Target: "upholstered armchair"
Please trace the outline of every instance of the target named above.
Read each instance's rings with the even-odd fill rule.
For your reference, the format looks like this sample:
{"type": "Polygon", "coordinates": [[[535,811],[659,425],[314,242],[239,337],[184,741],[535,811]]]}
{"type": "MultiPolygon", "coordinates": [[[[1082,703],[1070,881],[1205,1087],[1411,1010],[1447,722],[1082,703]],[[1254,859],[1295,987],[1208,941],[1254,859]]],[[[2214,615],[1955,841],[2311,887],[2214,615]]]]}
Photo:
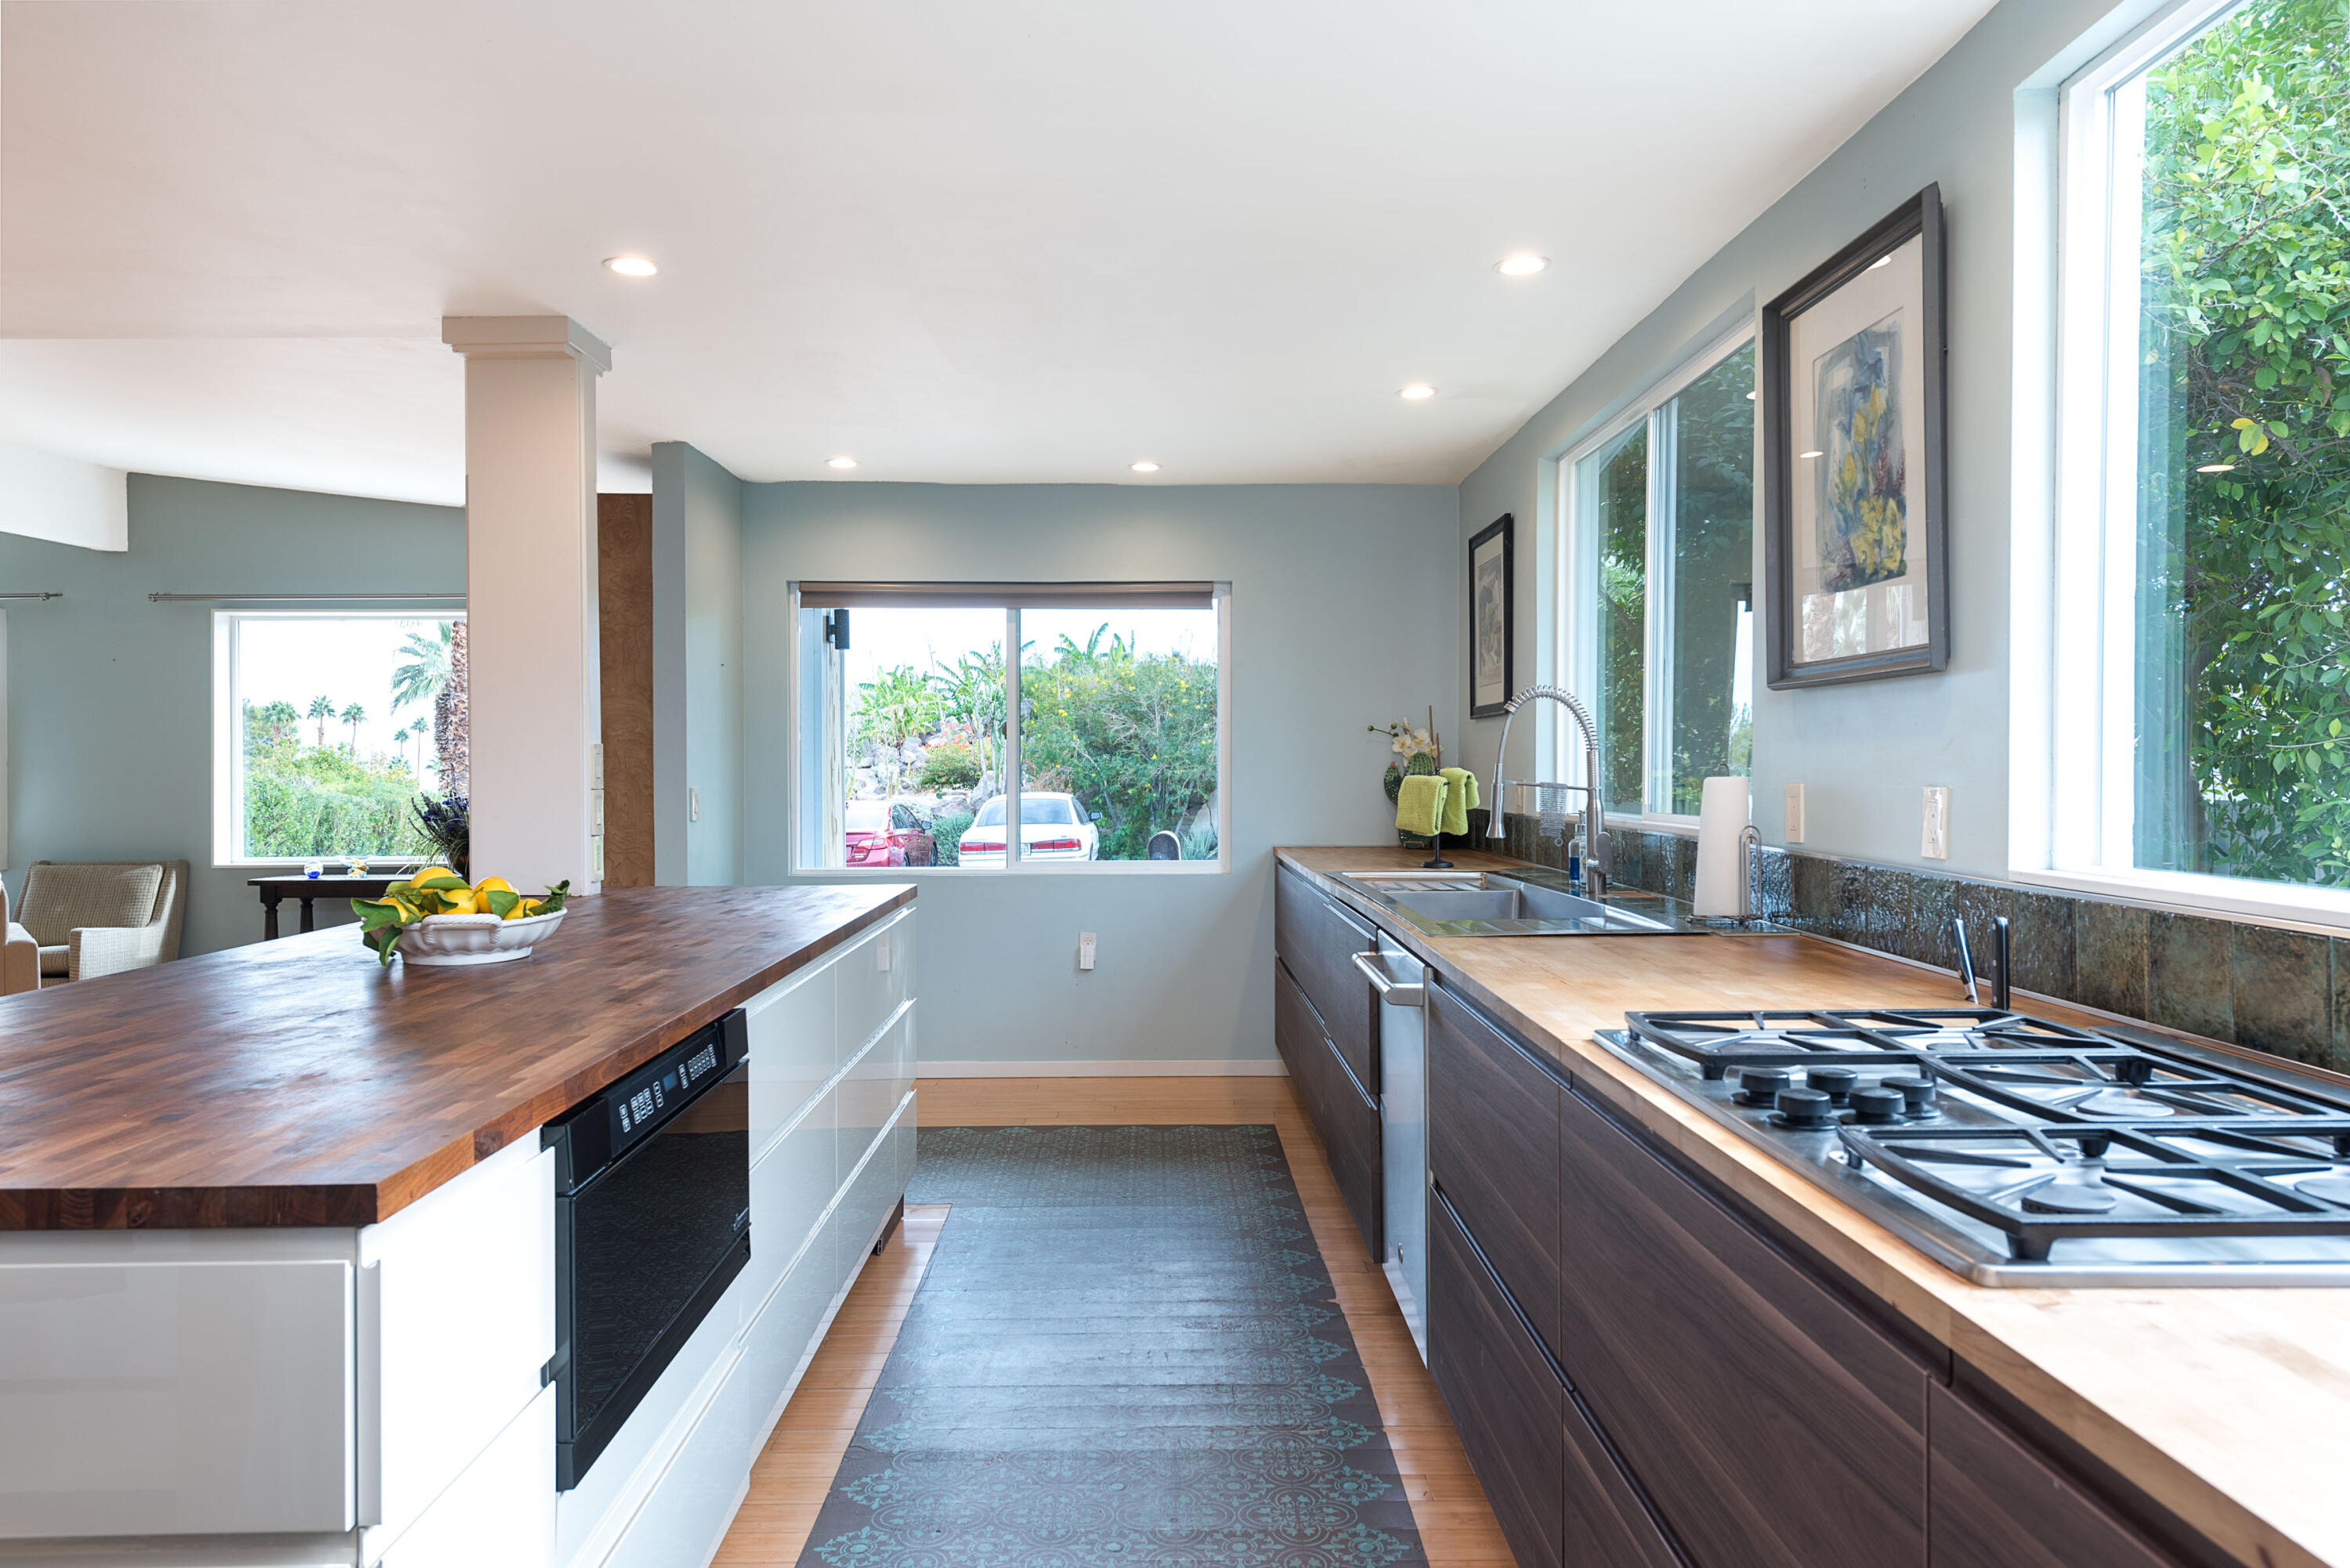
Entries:
{"type": "Polygon", "coordinates": [[[0,996],[36,990],[39,983],[38,943],[28,931],[10,918],[5,885],[0,885],[0,930],[5,930],[5,948],[0,948],[0,996]]]}
{"type": "Polygon", "coordinates": [[[92,978],[156,964],[179,956],[189,863],[180,860],[162,862],[84,863],[36,862],[26,869],[19,899],[18,924],[10,926],[6,961],[9,989],[13,991],[20,933],[35,944],[39,982],[92,978]]]}

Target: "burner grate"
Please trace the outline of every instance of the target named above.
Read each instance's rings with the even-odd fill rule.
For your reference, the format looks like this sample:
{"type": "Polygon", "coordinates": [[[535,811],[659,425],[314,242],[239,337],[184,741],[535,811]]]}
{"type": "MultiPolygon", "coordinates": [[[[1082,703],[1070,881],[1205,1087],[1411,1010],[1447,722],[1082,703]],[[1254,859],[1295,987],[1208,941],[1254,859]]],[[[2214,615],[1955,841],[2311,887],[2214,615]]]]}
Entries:
{"type": "Polygon", "coordinates": [[[2014,1260],[2043,1262],[2054,1242],[2068,1237],[2350,1236],[2350,1116],[2294,1116],[2274,1118],[2235,1116],[2097,1125],[2044,1122],[1961,1127],[1842,1126],[1837,1129],[1849,1164],[1869,1168],[2005,1235],[2014,1260]]]}

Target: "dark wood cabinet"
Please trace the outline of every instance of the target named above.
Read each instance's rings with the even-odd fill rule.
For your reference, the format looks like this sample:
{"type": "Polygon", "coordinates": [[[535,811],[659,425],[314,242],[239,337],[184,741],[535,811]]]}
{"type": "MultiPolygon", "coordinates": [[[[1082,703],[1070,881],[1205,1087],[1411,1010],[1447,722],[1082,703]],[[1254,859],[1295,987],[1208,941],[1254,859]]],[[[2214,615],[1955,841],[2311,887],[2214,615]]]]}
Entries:
{"type": "Polygon", "coordinates": [[[1285,962],[1276,959],[1275,1041],[1299,1096],[1322,1141],[1335,1180],[1373,1259],[1380,1257],[1383,1203],[1382,1128],[1378,1105],[1350,1071],[1328,1038],[1321,1016],[1285,962]]]}
{"type": "Polygon", "coordinates": [[[2156,1549],[2006,1428],[1939,1385],[1930,1390],[1929,1410],[1930,1438],[1929,1563],[1936,1568],[2180,1568],[2180,1560],[2156,1549]]]}
{"type": "Polygon", "coordinates": [[[1479,1243],[1508,1290],[1555,1355],[1559,1341],[1560,1212],[1558,1102],[1565,1090],[1561,1080],[1447,989],[1434,984],[1428,989],[1429,1161],[1431,1178],[1479,1243]]]}
{"type": "Polygon", "coordinates": [[[1437,1200],[1430,1205],[1428,1366],[1520,1568],[1559,1568],[1563,1555],[1565,1389],[1476,1258],[1448,1204],[1437,1200]]]}
{"type": "Polygon", "coordinates": [[[1562,1185],[1561,1360],[1565,1372],[1696,1563],[1753,1568],[1921,1568],[1926,1561],[1927,1366],[1574,1092],[1561,1097],[1562,1185]]]}
{"type": "Polygon", "coordinates": [[[1379,1091],[1375,992],[1367,978],[1351,962],[1354,954],[1376,950],[1376,937],[1370,927],[1326,898],[1297,873],[1283,867],[1276,874],[1275,943],[1277,956],[1286,962],[1322,1020],[1326,1033],[1360,1085],[1375,1096],[1379,1091]]]}
{"type": "Polygon", "coordinates": [[[1622,1469],[1448,1205],[1431,1204],[1430,1257],[1430,1367],[1520,1568],[1683,1568],[1638,1490],[1622,1469]]]}

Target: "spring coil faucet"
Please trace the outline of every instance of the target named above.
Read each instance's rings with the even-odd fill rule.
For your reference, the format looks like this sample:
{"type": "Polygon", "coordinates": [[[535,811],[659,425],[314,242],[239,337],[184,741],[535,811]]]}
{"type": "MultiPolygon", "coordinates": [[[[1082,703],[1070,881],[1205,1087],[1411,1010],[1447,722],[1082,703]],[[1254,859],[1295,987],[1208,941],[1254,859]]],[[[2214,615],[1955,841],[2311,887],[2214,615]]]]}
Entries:
{"type": "Polygon", "coordinates": [[[1504,837],[1504,788],[1514,782],[1503,778],[1510,726],[1519,707],[1539,698],[1563,705],[1581,729],[1586,747],[1586,784],[1553,786],[1583,792],[1586,797],[1583,826],[1587,844],[1587,861],[1596,896],[1603,897],[1613,871],[1612,837],[1604,830],[1600,794],[1601,751],[1596,731],[1585,705],[1573,694],[1555,685],[1536,684],[1519,692],[1503,706],[1504,724],[1497,753],[1492,790],[1488,791],[1489,839],[1504,837]]]}

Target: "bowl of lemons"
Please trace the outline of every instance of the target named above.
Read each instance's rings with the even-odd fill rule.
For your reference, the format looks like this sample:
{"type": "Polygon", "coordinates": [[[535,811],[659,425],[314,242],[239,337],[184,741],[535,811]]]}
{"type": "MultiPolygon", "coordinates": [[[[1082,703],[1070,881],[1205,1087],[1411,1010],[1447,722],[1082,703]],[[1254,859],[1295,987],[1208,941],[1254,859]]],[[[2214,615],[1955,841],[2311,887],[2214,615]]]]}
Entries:
{"type": "Polygon", "coordinates": [[[503,877],[490,877],[472,884],[446,867],[430,866],[389,887],[382,899],[353,899],[352,906],[361,923],[365,943],[386,967],[396,954],[408,963],[425,966],[462,966],[523,960],[561,923],[568,889],[567,880],[536,896],[521,895],[503,877]]]}

